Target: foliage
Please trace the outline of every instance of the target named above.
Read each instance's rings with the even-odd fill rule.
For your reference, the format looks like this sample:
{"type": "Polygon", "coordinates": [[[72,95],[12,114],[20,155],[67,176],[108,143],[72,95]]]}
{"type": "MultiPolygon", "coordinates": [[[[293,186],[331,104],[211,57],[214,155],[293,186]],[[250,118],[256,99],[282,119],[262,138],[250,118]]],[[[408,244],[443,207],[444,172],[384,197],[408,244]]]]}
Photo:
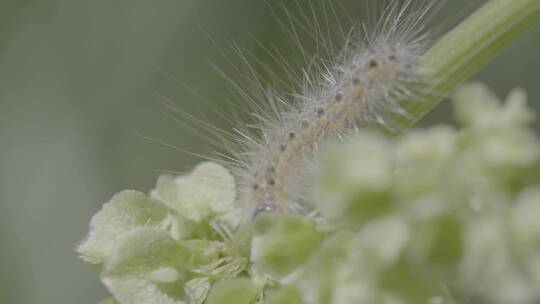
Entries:
{"type": "Polygon", "coordinates": [[[514,90],[503,105],[483,85],[473,84],[461,88],[453,99],[456,119],[463,126],[459,131],[449,126],[435,126],[428,129],[410,131],[393,139],[374,132],[362,132],[324,148],[306,198],[318,212],[308,215],[261,213],[253,220],[234,204],[235,188],[233,177],[221,166],[213,163],[201,163],[189,176],[161,176],[155,190],[149,195],[134,191],[123,191],[112,198],[93,218],[88,236],[77,248],[82,258],[98,267],[102,281],[114,297],[101,303],[207,303],[211,304],[286,303],[298,304],[339,303],[532,303],[540,297],[540,139],[528,127],[535,115],[526,108],[524,91],[514,90]]]}

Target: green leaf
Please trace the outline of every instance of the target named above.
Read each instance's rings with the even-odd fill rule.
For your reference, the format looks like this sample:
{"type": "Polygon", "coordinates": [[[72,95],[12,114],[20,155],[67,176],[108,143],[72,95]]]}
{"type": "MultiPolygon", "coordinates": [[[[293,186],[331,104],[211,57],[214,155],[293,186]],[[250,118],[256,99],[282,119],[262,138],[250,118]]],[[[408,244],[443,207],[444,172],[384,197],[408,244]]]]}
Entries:
{"type": "Polygon", "coordinates": [[[236,258],[228,257],[221,260],[225,263],[223,265],[214,269],[209,275],[211,275],[214,277],[235,277],[245,270],[246,270],[248,265],[248,259],[241,257],[236,258]]]}
{"type": "MultiPolygon", "coordinates": [[[[535,115],[526,105],[526,95],[522,90],[516,89],[510,93],[505,103],[501,103],[487,88],[478,84],[472,84],[463,87],[455,94],[454,105],[458,118],[469,127],[463,134],[465,139],[471,164],[478,166],[488,172],[479,172],[483,175],[487,175],[499,184],[509,187],[520,187],[528,178],[535,177],[538,181],[540,162],[540,140],[537,134],[528,128],[535,115]]],[[[473,167],[465,164],[461,167],[473,167]]]]}
{"type": "Polygon", "coordinates": [[[336,232],[328,236],[324,241],[313,253],[302,268],[302,272],[295,282],[299,289],[304,299],[310,299],[309,302],[314,303],[327,304],[331,303],[336,291],[343,279],[348,279],[349,284],[342,286],[342,291],[356,284],[356,291],[365,294],[373,293],[372,289],[353,281],[357,278],[346,278],[340,279],[340,275],[347,276],[351,275],[355,276],[358,274],[353,271],[347,271],[352,265],[348,264],[346,258],[349,253],[349,245],[355,236],[354,232],[344,229],[336,232]]]}
{"type": "Polygon", "coordinates": [[[517,203],[510,214],[511,224],[511,231],[515,239],[514,245],[517,252],[521,258],[522,263],[527,265],[528,273],[536,286],[540,286],[540,222],[539,218],[540,212],[540,184],[524,190],[519,194],[517,203]]]}
{"type": "Polygon", "coordinates": [[[262,286],[253,282],[249,279],[245,278],[238,278],[236,279],[222,280],[215,283],[210,292],[207,299],[207,304],[253,304],[257,298],[262,289],[262,286]]]}
{"type": "Polygon", "coordinates": [[[96,264],[103,263],[106,258],[111,255],[112,249],[114,247],[121,235],[139,226],[160,226],[167,217],[168,213],[168,208],[159,201],[150,199],[144,194],[136,191],[126,190],[115,195],[108,203],[104,204],[102,208],[92,219],[90,225],[90,231],[88,235],[77,248],[77,252],[79,252],[84,260],[96,264]]]}
{"type": "MultiPolygon", "coordinates": [[[[406,135],[396,140],[394,148],[396,162],[394,183],[392,187],[392,196],[395,204],[392,208],[402,208],[403,215],[415,220],[427,220],[431,218],[438,217],[448,211],[456,208],[455,195],[461,195],[459,181],[454,182],[453,170],[458,167],[455,163],[459,158],[458,133],[450,127],[444,126],[436,126],[423,130],[413,130],[406,135]]],[[[469,167],[469,176],[473,173],[473,167],[469,167]]]]}
{"type": "MultiPolygon", "coordinates": [[[[104,284],[114,296],[120,304],[185,304],[185,302],[180,300],[176,297],[170,296],[164,289],[159,286],[159,284],[148,280],[144,278],[140,278],[136,276],[126,276],[122,277],[102,278],[104,284]]],[[[177,289],[181,290],[180,286],[177,286],[177,289]]]]}
{"type": "Polygon", "coordinates": [[[211,281],[209,277],[199,278],[193,279],[185,283],[184,288],[187,298],[189,304],[202,304],[205,300],[211,287],[211,281]]]}
{"type": "Polygon", "coordinates": [[[323,234],[316,229],[315,222],[304,217],[287,214],[279,214],[265,213],[258,216],[255,223],[255,235],[252,241],[252,246],[251,259],[254,263],[254,268],[260,272],[270,275],[275,279],[281,279],[300,267],[313,250],[322,240],[323,234]]]}
{"type": "Polygon", "coordinates": [[[187,175],[175,177],[168,175],[162,175],[159,179],[154,194],[165,202],[170,207],[189,220],[199,221],[228,213],[234,209],[235,189],[235,184],[233,176],[224,168],[220,165],[210,162],[205,162],[198,165],[193,172],[187,175]]]}
{"type": "Polygon", "coordinates": [[[191,254],[187,248],[179,241],[173,239],[168,232],[154,227],[138,227],[124,234],[119,238],[106,262],[102,275],[102,281],[119,303],[125,304],[149,303],[156,304],[181,303],[184,296],[182,286],[188,274],[185,266],[191,254]]]}
{"type": "Polygon", "coordinates": [[[303,299],[302,301],[301,294],[295,286],[286,286],[273,293],[264,300],[262,304],[284,304],[282,303],[291,304],[304,304],[303,299]]]}
{"type": "Polygon", "coordinates": [[[345,223],[357,226],[375,217],[386,214],[389,210],[389,190],[394,176],[391,146],[388,140],[376,132],[364,132],[356,135],[345,143],[330,146],[320,158],[321,172],[317,180],[318,187],[314,189],[313,200],[316,204],[318,209],[324,216],[341,224],[345,223]]]}
{"type": "Polygon", "coordinates": [[[174,240],[168,232],[156,228],[148,227],[138,227],[122,235],[114,246],[111,254],[106,261],[104,271],[104,276],[144,275],[149,278],[155,278],[157,281],[170,281],[166,279],[172,277],[171,272],[176,271],[182,271],[188,260],[191,255],[190,251],[178,241],[174,240]],[[160,274],[163,274],[164,280],[159,280],[160,274]]]}
{"type": "Polygon", "coordinates": [[[365,224],[348,246],[348,257],[350,260],[351,268],[367,278],[374,281],[378,279],[382,272],[393,266],[401,257],[402,253],[410,238],[410,230],[409,225],[404,219],[396,215],[379,219],[365,224]]]}
{"type": "Polygon", "coordinates": [[[517,240],[516,245],[524,249],[528,248],[540,255],[540,185],[534,186],[523,190],[518,196],[517,203],[512,209],[510,216],[512,221],[512,230],[517,240]]]}
{"type": "Polygon", "coordinates": [[[224,243],[216,241],[212,241],[201,239],[196,239],[192,240],[182,241],[183,246],[187,247],[191,255],[186,265],[187,268],[194,272],[199,272],[200,267],[204,267],[218,262],[220,256],[224,247],[224,243]]]}

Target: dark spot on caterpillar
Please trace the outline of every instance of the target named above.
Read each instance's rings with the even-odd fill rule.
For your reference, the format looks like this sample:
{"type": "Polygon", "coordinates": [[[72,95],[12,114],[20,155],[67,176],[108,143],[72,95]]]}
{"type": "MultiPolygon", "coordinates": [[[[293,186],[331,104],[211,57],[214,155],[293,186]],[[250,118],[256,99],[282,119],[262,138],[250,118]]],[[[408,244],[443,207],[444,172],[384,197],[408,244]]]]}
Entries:
{"type": "Polygon", "coordinates": [[[392,61],[396,61],[397,59],[395,55],[391,55],[387,58],[392,61]]]}
{"type": "Polygon", "coordinates": [[[286,150],[287,146],[283,144],[282,144],[279,146],[280,152],[284,152],[286,150]]]}
{"type": "Polygon", "coordinates": [[[378,66],[378,62],[375,60],[370,60],[369,63],[369,68],[371,68],[372,69],[377,67],[378,66]]]}
{"type": "Polygon", "coordinates": [[[343,95],[341,93],[337,93],[335,97],[335,100],[339,102],[340,101],[343,99],[343,95]]]}
{"type": "Polygon", "coordinates": [[[253,184],[252,186],[253,190],[257,190],[259,187],[259,185],[257,184],[253,184]]]}
{"type": "Polygon", "coordinates": [[[317,114],[319,117],[323,116],[325,112],[324,109],[320,108],[318,109],[317,110],[317,114]]]}
{"type": "Polygon", "coordinates": [[[268,184],[272,186],[275,185],[275,180],[271,178],[270,177],[267,181],[268,184]]]}
{"type": "Polygon", "coordinates": [[[289,139],[291,140],[295,139],[296,135],[294,132],[290,132],[288,135],[289,139]]]}
{"type": "Polygon", "coordinates": [[[360,80],[357,78],[353,78],[352,80],[352,84],[355,86],[359,85],[360,84],[360,80]]]}

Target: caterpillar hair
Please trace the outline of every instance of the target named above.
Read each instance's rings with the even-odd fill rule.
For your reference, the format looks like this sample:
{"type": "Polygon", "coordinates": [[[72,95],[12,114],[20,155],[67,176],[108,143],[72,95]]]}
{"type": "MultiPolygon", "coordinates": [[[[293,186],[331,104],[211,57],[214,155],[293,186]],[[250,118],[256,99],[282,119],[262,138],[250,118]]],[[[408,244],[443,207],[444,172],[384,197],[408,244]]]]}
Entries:
{"type": "MultiPolygon", "coordinates": [[[[332,5],[326,11],[324,25],[314,15],[315,9],[311,6],[312,14],[305,14],[298,18],[293,17],[285,10],[287,20],[280,19],[280,24],[288,33],[291,40],[306,60],[306,65],[299,74],[277,50],[265,47],[268,54],[278,62],[294,81],[288,94],[279,93],[268,87],[251,62],[240,86],[237,80],[232,83],[240,98],[248,101],[251,110],[241,109],[249,112],[256,122],[235,127],[236,135],[232,136],[184,113],[184,116],[214,131],[219,136],[211,142],[226,146],[229,152],[224,155],[225,163],[236,176],[238,186],[237,200],[252,216],[265,211],[308,213],[303,197],[304,182],[320,145],[328,139],[339,138],[354,131],[360,126],[372,125],[392,131],[399,130],[400,126],[395,117],[409,117],[401,103],[419,98],[414,89],[423,79],[425,72],[419,65],[419,59],[433,42],[425,26],[438,0],[406,1],[391,1],[378,10],[377,19],[371,13],[368,21],[354,26],[348,31],[333,31],[329,15],[337,16],[332,5]],[[317,44],[315,54],[309,56],[298,35],[299,30],[307,32],[317,44]],[[345,37],[339,46],[334,36],[345,37]]],[[[247,54],[238,51],[244,61],[250,63],[247,54]]]]}

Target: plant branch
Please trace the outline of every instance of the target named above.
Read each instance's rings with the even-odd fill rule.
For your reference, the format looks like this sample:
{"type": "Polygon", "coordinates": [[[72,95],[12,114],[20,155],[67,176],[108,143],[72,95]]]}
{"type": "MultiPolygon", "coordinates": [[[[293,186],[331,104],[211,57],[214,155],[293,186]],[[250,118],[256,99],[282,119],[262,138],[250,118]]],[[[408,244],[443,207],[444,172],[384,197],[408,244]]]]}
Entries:
{"type": "Polygon", "coordinates": [[[476,73],[524,32],[538,24],[540,20],[540,0],[491,0],[478,9],[456,27],[446,34],[429,50],[421,57],[421,65],[427,72],[424,83],[418,89],[420,98],[413,102],[405,102],[404,108],[412,115],[413,119],[398,118],[398,122],[405,127],[410,127],[436,106],[445,97],[439,92],[449,92],[476,73]]]}

